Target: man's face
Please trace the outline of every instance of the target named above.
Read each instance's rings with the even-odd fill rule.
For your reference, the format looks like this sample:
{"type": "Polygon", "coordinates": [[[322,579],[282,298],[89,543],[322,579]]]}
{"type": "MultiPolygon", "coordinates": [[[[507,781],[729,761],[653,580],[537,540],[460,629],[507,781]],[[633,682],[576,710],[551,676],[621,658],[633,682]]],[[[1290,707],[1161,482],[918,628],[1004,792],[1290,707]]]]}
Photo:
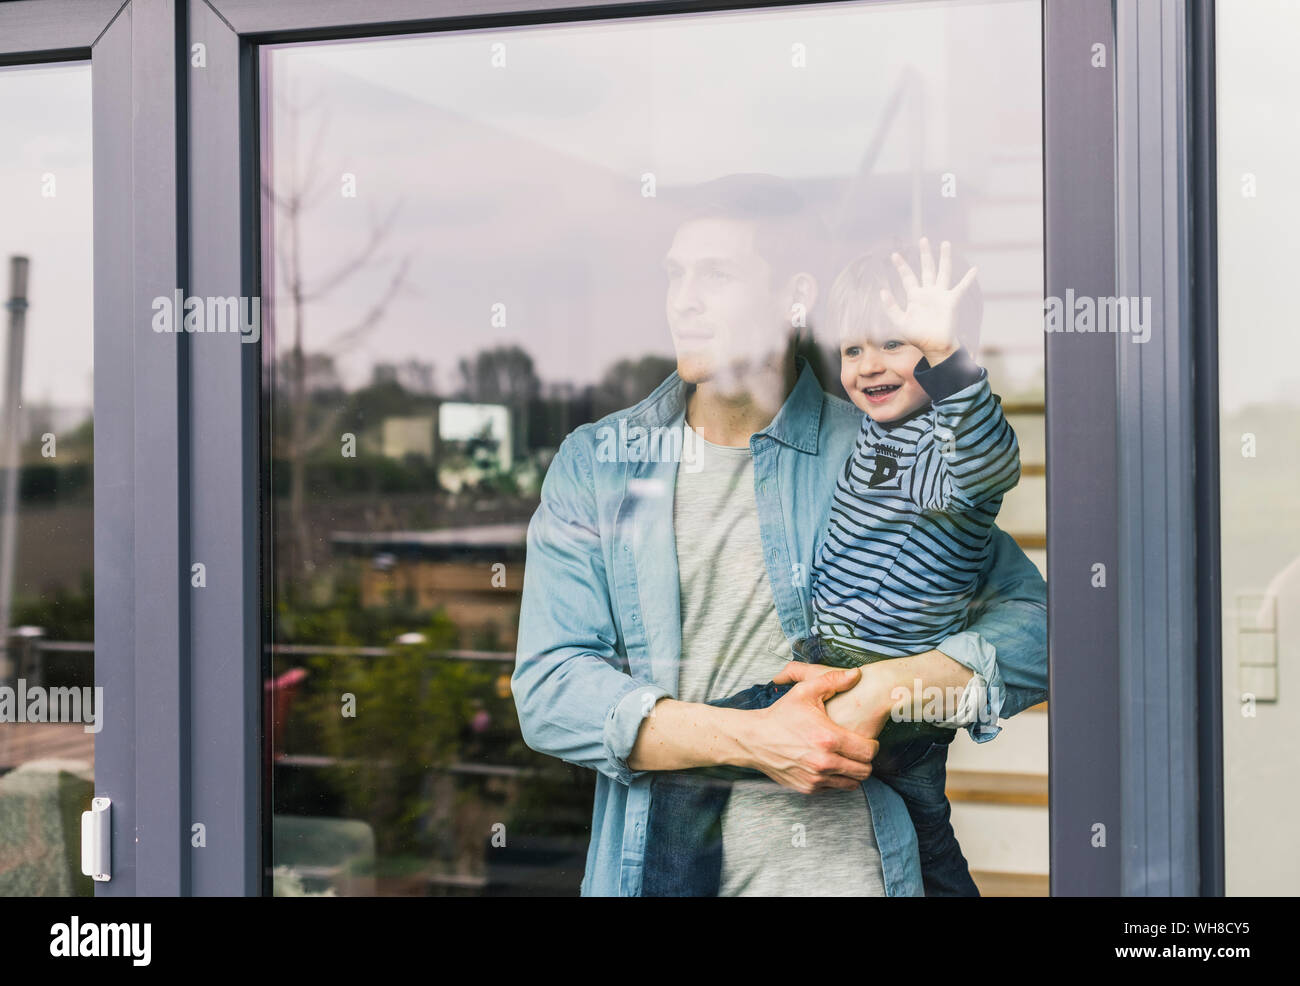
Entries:
{"type": "Polygon", "coordinates": [[[715,382],[725,391],[742,385],[746,375],[783,359],[791,333],[791,294],[773,289],[768,263],[755,252],[755,231],[753,223],[724,219],[703,218],[689,221],[679,226],[663,264],[667,277],[666,313],[677,356],[679,376],[688,383],[715,382]]]}
{"type": "Polygon", "coordinates": [[[854,331],[841,336],[841,383],[854,404],[877,422],[889,422],[905,416],[929,403],[930,397],[915,380],[913,370],[923,355],[918,348],[895,339],[874,339],[865,333],[854,331]]]}

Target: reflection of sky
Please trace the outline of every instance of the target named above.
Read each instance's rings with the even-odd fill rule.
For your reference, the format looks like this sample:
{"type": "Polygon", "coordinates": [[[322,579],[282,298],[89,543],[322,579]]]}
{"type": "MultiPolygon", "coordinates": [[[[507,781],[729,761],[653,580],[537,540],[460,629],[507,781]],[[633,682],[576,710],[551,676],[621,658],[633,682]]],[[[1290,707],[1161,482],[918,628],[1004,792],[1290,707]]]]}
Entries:
{"type": "MultiPolygon", "coordinates": [[[[874,170],[897,174],[910,169],[911,132],[923,129],[924,169],[976,181],[997,149],[1039,146],[1040,80],[1038,4],[1019,2],[975,5],[848,5],[457,33],[437,37],[275,48],[269,73],[276,96],[310,104],[302,118],[301,157],[328,109],[324,138],[311,157],[327,191],[302,224],[307,273],[333,270],[363,242],[366,217],[398,205],[399,215],[384,253],[412,258],[410,282],[379,324],[346,350],[331,345],[383,295],[393,267],[379,262],[306,308],[305,347],[335,353],[345,385],[362,384],[375,362],[415,358],[436,363],[439,386],[452,386],[456,362],[488,347],[517,343],[530,353],[544,382],[592,383],[618,358],[670,353],[659,264],[673,227],[671,210],[640,195],[640,175],[654,172],[661,190],[731,172],[766,171],[813,181],[854,174],[904,67],[921,77],[921,97],[908,103],[882,148],[874,170]],[[344,172],[357,176],[356,199],[338,193],[344,172]],[[792,45],[806,45],[807,68],[791,68],[792,45]],[[506,68],[491,66],[495,43],[505,43],[506,68]],[[506,304],[506,326],[492,325],[491,309],[506,304]]],[[[274,179],[282,192],[288,180],[289,139],[283,107],[273,117],[274,179]]],[[[1024,264],[1023,286],[1041,292],[1041,258],[1024,264]]],[[[279,311],[279,346],[287,345],[288,311],[279,311]]]]}
{"type": "Polygon", "coordinates": [[[9,256],[20,253],[30,258],[29,308],[27,312],[24,393],[27,401],[89,408],[92,402],[92,276],[91,73],[89,63],[0,68],[0,263],[0,292],[8,300],[9,256]],[[54,176],[55,196],[42,197],[44,176],[54,176]]]}

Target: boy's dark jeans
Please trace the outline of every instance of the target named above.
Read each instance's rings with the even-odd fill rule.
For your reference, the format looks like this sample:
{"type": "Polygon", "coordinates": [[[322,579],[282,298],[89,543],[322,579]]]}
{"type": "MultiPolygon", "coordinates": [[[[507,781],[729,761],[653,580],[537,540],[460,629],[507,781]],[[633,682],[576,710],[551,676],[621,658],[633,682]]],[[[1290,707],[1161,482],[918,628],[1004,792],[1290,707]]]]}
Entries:
{"type": "MultiPolygon", "coordinates": [[[[652,782],[642,892],[644,896],[717,896],[720,887],[722,858],[721,818],[734,780],[766,777],[759,772],[742,768],[725,767],[655,773],[652,782]]],[[[889,721],[878,738],[881,746],[873,762],[873,775],[891,786],[903,799],[916,830],[925,896],[979,896],[950,822],[950,806],[945,793],[947,752],[956,730],[919,723],[889,721]]],[[[845,668],[889,658],[825,643],[814,638],[796,649],[798,659],[845,668]]],[[[768,682],[708,704],[726,708],[757,709],[769,707],[794,685],[768,682]]]]}

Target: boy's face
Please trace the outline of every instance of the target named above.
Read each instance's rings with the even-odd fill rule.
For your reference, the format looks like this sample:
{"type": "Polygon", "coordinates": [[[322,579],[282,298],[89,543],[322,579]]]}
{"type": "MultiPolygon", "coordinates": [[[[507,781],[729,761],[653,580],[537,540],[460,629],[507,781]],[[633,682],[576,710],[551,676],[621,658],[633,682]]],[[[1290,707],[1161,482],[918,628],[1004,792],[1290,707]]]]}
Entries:
{"type": "Polygon", "coordinates": [[[885,423],[904,417],[922,407],[930,401],[928,394],[915,380],[913,370],[923,355],[918,348],[895,339],[874,339],[861,332],[851,332],[841,337],[841,382],[853,403],[875,421],[885,423]]]}
{"type": "Polygon", "coordinates": [[[679,376],[688,383],[714,382],[724,391],[743,388],[747,375],[783,359],[791,333],[791,298],[772,288],[769,264],[755,251],[753,223],[707,218],[688,221],[679,227],[662,265],[667,276],[666,313],[677,357],[679,376]]]}

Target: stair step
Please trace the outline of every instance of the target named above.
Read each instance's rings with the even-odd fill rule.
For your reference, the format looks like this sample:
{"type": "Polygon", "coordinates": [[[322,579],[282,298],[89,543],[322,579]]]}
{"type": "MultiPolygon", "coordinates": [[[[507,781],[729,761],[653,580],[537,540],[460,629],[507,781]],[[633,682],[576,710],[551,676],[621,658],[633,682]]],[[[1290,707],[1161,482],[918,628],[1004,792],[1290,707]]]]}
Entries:
{"type": "Polygon", "coordinates": [[[1043,807],[1048,806],[1048,779],[1046,775],[1011,772],[953,770],[948,773],[946,790],[950,801],[989,804],[1043,807]]]}
{"type": "Polygon", "coordinates": [[[1045,874],[973,870],[971,874],[983,897],[1050,897],[1050,877],[1045,874]]]}
{"type": "Polygon", "coordinates": [[[1043,549],[1047,547],[1045,534],[1035,534],[1008,532],[1022,549],[1043,549]]]}

